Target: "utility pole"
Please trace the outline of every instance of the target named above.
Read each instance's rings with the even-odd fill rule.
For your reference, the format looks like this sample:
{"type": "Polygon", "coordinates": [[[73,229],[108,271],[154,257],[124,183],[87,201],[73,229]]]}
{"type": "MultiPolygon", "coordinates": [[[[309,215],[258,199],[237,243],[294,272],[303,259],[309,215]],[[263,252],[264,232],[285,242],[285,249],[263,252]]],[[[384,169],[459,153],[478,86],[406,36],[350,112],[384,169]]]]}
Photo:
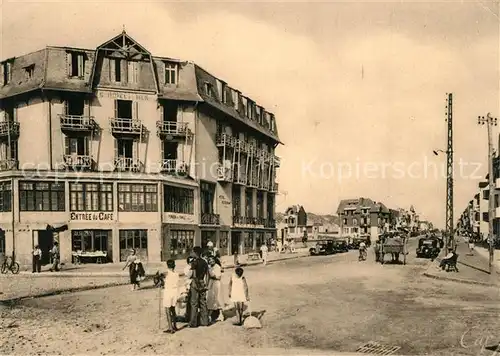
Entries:
{"type": "Polygon", "coordinates": [[[447,107],[446,120],[448,124],[447,137],[447,189],[446,196],[447,194],[446,207],[446,242],[445,246],[449,249],[455,251],[454,224],[453,212],[454,208],[453,197],[453,143],[453,96],[450,92],[447,96],[447,107]]]}
{"type": "Polygon", "coordinates": [[[489,229],[488,239],[489,245],[489,268],[490,274],[493,273],[494,250],[493,231],[493,226],[495,215],[494,207],[495,185],[494,179],[493,158],[494,154],[493,150],[492,133],[492,126],[497,126],[497,118],[492,118],[489,112],[486,117],[482,116],[478,116],[478,124],[483,125],[487,124],[488,142],[488,174],[489,186],[488,203],[489,211],[488,215],[489,229]]]}

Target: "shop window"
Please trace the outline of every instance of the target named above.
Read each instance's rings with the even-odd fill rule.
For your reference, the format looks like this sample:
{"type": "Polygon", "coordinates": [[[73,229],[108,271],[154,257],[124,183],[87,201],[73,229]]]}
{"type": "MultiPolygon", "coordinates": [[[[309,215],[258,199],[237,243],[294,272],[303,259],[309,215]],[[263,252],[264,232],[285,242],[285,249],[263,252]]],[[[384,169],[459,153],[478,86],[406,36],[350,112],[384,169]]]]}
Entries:
{"type": "Polygon", "coordinates": [[[227,231],[220,231],[219,234],[219,247],[218,245],[219,251],[221,256],[227,255],[229,253],[228,249],[229,239],[229,232],[227,231]]]}
{"type": "Polygon", "coordinates": [[[25,181],[19,183],[19,202],[21,211],[65,211],[65,187],[63,182],[43,182],[25,181]]]}
{"type": "Polygon", "coordinates": [[[249,232],[249,233],[244,234],[244,249],[243,254],[245,254],[253,251],[254,249],[254,236],[253,232],[249,232]]]}
{"type": "Polygon", "coordinates": [[[120,250],[120,260],[125,261],[130,252],[131,249],[135,249],[138,256],[142,259],[146,260],[147,258],[148,238],[147,240],[147,230],[119,230],[120,250]]]}
{"type": "Polygon", "coordinates": [[[194,245],[194,239],[195,235],[194,231],[190,230],[169,230],[170,242],[169,246],[170,252],[170,258],[179,259],[183,259],[187,257],[193,249],[194,245]]]}
{"type": "Polygon", "coordinates": [[[157,195],[157,185],[153,184],[118,184],[118,197],[119,211],[132,212],[158,212],[157,195]]]}
{"type": "Polygon", "coordinates": [[[72,230],[72,252],[87,252],[104,251],[108,251],[108,243],[110,234],[110,230],[72,230]]]}
{"type": "Polygon", "coordinates": [[[109,183],[70,183],[70,211],[113,211],[113,184],[109,183]]]}

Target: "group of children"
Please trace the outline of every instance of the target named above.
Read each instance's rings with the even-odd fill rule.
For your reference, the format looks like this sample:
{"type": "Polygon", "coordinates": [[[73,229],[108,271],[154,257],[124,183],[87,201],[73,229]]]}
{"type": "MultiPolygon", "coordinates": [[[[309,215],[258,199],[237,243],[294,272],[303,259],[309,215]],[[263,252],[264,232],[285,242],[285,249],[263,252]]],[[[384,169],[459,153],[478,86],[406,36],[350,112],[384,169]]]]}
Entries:
{"type": "MultiPolygon", "coordinates": [[[[181,283],[180,276],[175,270],[176,267],[175,260],[171,259],[167,261],[167,266],[168,270],[165,274],[163,286],[163,307],[165,310],[167,322],[167,333],[174,333],[178,330],[176,322],[177,318],[177,309],[186,309],[187,314],[189,314],[190,302],[191,274],[189,273],[193,259],[191,256],[187,261],[188,263],[184,272],[186,278],[184,283],[181,283]]],[[[241,267],[237,267],[231,277],[229,284],[229,300],[233,303],[236,313],[239,325],[243,325],[243,315],[245,303],[249,302],[248,284],[244,276],[244,272],[241,267]]],[[[222,310],[219,316],[222,317],[222,310]]]]}

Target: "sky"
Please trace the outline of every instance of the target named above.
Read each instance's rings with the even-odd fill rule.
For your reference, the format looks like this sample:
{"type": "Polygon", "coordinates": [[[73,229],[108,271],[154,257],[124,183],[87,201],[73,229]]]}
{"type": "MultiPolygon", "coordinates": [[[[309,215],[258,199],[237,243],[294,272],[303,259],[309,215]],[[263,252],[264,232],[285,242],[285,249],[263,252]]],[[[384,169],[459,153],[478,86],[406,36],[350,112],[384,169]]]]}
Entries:
{"type": "MultiPolygon", "coordinates": [[[[487,129],[477,124],[477,117],[489,113],[499,117],[499,1],[381,2],[212,2],[112,1],[102,2],[80,1],[3,1],[1,6],[1,58],[11,57],[52,45],[94,48],[119,33],[123,29],[153,54],[193,61],[238,89],[275,114],[282,145],[276,150],[282,161],[278,177],[280,185],[276,211],[284,211],[288,205],[301,204],[307,211],[323,214],[335,213],[340,199],[367,197],[393,208],[409,208],[412,204],[422,217],[441,227],[445,225],[446,157],[442,152],[434,156],[433,150],[446,150],[447,135],[446,108],[447,93],[453,93],[454,157],[454,202],[456,219],[476,192],[478,183],[487,174],[487,129]]],[[[498,145],[498,129],[494,128],[494,143],[498,145]]]]}

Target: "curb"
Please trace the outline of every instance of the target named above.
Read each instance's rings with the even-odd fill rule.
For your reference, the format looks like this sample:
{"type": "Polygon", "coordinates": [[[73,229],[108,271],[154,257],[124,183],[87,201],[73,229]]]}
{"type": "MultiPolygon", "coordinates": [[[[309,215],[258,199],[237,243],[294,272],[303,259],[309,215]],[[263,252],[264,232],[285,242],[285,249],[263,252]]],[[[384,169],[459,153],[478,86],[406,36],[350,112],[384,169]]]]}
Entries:
{"type": "Polygon", "coordinates": [[[423,275],[424,276],[431,279],[449,281],[464,284],[474,285],[478,285],[490,287],[497,287],[498,285],[499,284],[481,282],[456,278],[451,277],[439,276],[426,272],[424,272],[423,275]]]}
{"type": "MultiPolygon", "coordinates": [[[[39,298],[63,294],[108,288],[131,284],[128,280],[112,282],[101,285],[66,288],[35,294],[0,300],[0,305],[9,306],[23,300],[30,299],[39,298]]],[[[269,261],[271,263],[307,257],[310,255],[297,255],[269,261]]],[[[241,266],[250,266],[263,264],[260,261],[258,262],[251,262],[241,266]]],[[[56,276],[60,278],[70,277],[67,275],[57,275],[53,274],[46,276],[51,277],[56,276]]],[[[146,274],[146,280],[150,279],[155,274],[146,274]]],[[[83,275],[72,275],[75,277],[93,277],[94,275],[85,276],[83,275]]],[[[225,266],[225,269],[234,269],[234,265],[225,266]]],[[[100,277],[113,277],[113,275],[97,275],[100,277]]],[[[115,275],[115,277],[128,277],[128,275],[115,275]]],[[[183,273],[179,273],[179,276],[183,276],[183,273]]]]}
{"type": "MultiPolygon", "coordinates": [[[[129,274],[126,272],[75,272],[67,272],[63,271],[51,273],[45,273],[37,274],[39,273],[22,272],[15,276],[30,276],[36,278],[67,278],[90,277],[119,277],[128,278],[129,274]]],[[[272,260],[268,260],[268,263],[272,263],[282,261],[306,257],[310,254],[297,254],[299,255],[288,256],[272,260]]],[[[259,260],[260,261],[253,261],[246,263],[240,265],[243,267],[252,266],[256,265],[260,265],[263,263],[259,260]]],[[[225,269],[234,269],[235,267],[232,263],[223,267],[225,269]]],[[[156,272],[150,272],[146,273],[146,277],[153,277],[156,272]]],[[[184,272],[179,272],[179,276],[184,276],[184,272]]]]}

